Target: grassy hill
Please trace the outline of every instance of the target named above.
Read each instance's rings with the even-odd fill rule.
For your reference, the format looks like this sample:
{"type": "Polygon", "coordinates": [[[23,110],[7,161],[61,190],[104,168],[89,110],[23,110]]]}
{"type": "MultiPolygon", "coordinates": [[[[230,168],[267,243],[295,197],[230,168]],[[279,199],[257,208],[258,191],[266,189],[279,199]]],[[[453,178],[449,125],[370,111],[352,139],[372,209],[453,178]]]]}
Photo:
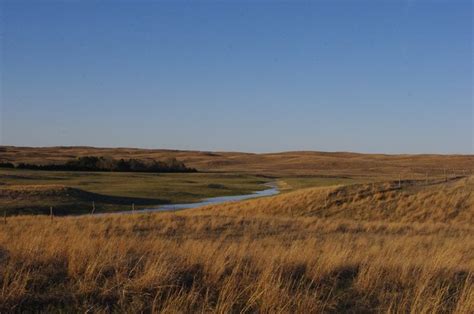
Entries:
{"type": "Polygon", "coordinates": [[[233,152],[212,152],[142,149],[122,148],[66,147],[53,147],[39,148],[2,146],[0,150],[0,161],[34,163],[40,164],[66,161],[82,156],[101,156],[119,159],[127,159],[134,158],[142,160],[152,159],[163,160],[167,158],[177,158],[188,166],[202,171],[241,172],[276,176],[315,175],[330,177],[348,176],[352,177],[371,178],[397,177],[401,175],[405,178],[420,177],[424,178],[426,175],[443,177],[446,169],[450,175],[455,169],[459,175],[462,171],[474,172],[474,155],[399,155],[365,154],[338,152],[331,153],[319,152],[304,152],[306,151],[260,154],[233,152]]]}
{"type": "Polygon", "coordinates": [[[240,215],[251,216],[260,214],[282,216],[312,216],[324,218],[345,218],[355,220],[375,220],[409,222],[439,222],[448,223],[455,222],[469,224],[474,224],[474,177],[453,179],[447,182],[441,181],[432,181],[427,183],[423,181],[402,181],[400,187],[398,181],[372,183],[302,189],[270,198],[265,198],[236,203],[231,203],[200,208],[194,211],[210,213],[218,215],[231,213],[240,215]]]}

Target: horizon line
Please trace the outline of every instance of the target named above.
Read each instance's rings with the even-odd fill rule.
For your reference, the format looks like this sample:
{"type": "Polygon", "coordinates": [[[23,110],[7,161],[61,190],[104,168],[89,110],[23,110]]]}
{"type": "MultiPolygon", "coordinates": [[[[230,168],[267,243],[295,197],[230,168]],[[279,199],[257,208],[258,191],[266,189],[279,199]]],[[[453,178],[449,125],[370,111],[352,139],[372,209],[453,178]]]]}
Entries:
{"type": "Polygon", "coordinates": [[[63,148],[67,149],[76,148],[108,149],[121,149],[158,151],[181,152],[199,152],[204,153],[208,152],[219,153],[235,153],[259,155],[274,154],[297,153],[309,153],[332,154],[343,154],[366,155],[404,156],[474,156],[474,153],[435,153],[431,152],[413,153],[395,153],[373,152],[347,151],[342,150],[338,151],[310,150],[307,149],[295,150],[270,151],[264,152],[241,151],[235,150],[211,150],[189,149],[160,148],[142,147],[111,146],[100,146],[78,145],[62,145],[40,146],[10,145],[11,144],[0,144],[0,147],[44,149],[53,148],[63,148]]]}

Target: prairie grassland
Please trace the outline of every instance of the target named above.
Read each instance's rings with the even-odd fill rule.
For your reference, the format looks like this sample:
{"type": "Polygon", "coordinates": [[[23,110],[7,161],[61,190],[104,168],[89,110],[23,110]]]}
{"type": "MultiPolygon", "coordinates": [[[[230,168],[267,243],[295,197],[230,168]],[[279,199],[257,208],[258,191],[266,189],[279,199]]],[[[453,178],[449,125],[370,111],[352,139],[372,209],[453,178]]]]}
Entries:
{"type": "MultiPolygon", "coordinates": [[[[174,213],[68,217],[50,219],[44,216],[22,216],[11,218],[0,229],[0,311],[22,311],[161,312],[193,312],[334,313],[338,312],[427,313],[473,313],[474,306],[474,226],[455,217],[472,217],[473,205],[458,204],[459,214],[407,222],[404,218],[411,213],[399,213],[386,217],[375,214],[382,203],[376,203],[366,209],[370,213],[355,219],[341,215],[306,215],[305,207],[315,195],[314,188],[270,198],[174,213]],[[302,211],[292,210],[289,215],[279,211],[282,205],[264,209],[275,203],[289,203],[302,211]]],[[[397,193],[430,195],[437,200],[436,191],[444,189],[443,199],[472,197],[471,178],[443,185],[397,193]]],[[[421,196],[415,211],[437,210],[439,204],[421,196]]],[[[406,205],[407,200],[402,196],[398,199],[406,205]]]]}
{"type": "Polygon", "coordinates": [[[398,181],[388,182],[379,182],[303,189],[283,194],[270,198],[264,198],[236,203],[231,203],[204,207],[194,210],[201,212],[222,215],[237,214],[252,217],[256,215],[297,216],[312,216],[324,218],[343,218],[362,221],[373,220],[401,222],[434,222],[453,223],[470,225],[474,224],[474,177],[452,179],[446,183],[444,180],[425,183],[424,181],[409,181],[401,182],[400,188],[398,181]]]}
{"type": "Polygon", "coordinates": [[[184,162],[188,166],[203,172],[239,172],[283,177],[294,176],[323,176],[329,178],[337,177],[363,179],[380,178],[378,179],[397,178],[400,174],[404,178],[424,178],[427,173],[431,176],[443,176],[445,169],[451,173],[453,169],[459,172],[465,170],[470,172],[474,171],[474,155],[400,155],[364,154],[341,152],[317,152],[305,151],[259,154],[235,152],[213,152],[120,148],[68,147],[22,147],[0,146],[0,161],[17,163],[21,162],[42,164],[49,163],[59,163],[82,156],[99,156],[128,159],[133,158],[145,160],[150,159],[161,160],[172,157],[184,162]]]}
{"type": "Polygon", "coordinates": [[[437,180],[472,173],[474,169],[474,155],[397,155],[309,152],[291,152],[264,154],[229,152],[214,152],[112,148],[76,147],[47,147],[41,148],[0,146],[0,162],[41,164],[62,163],[82,156],[102,156],[117,159],[162,160],[174,157],[202,173],[169,174],[39,171],[0,169],[0,209],[6,210],[8,215],[35,213],[48,213],[50,205],[54,207],[58,214],[74,214],[90,212],[92,201],[96,202],[96,212],[130,210],[133,202],[137,209],[164,204],[193,202],[210,197],[243,194],[263,189],[262,183],[277,180],[282,191],[286,192],[309,187],[358,184],[402,179],[407,180],[422,179],[437,180]],[[37,193],[18,193],[12,198],[11,186],[24,186],[21,190],[26,190],[26,185],[60,185],[66,188],[54,191],[45,191],[44,196],[37,193]],[[61,196],[57,191],[69,191],[61,196]]]}

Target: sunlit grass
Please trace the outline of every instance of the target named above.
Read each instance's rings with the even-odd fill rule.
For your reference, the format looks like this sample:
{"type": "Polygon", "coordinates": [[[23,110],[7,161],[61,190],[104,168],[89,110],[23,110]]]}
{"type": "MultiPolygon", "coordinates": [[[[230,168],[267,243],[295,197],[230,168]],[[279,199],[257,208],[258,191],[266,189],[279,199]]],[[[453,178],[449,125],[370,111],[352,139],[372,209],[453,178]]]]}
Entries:
{"type": "Polygon", "coordinates": [[[310,312],[455,313],[472,313],[474,306],[474,230],[471,222],[473,218],[472,179],[460,180],[427,186],[391,190],[392,183],[306,189],[274,197],[172,213],[69,217],[22,216],[8,218],[0,231],[0,311],[28,311],[159,312],[265,312],[306,313],[310,312]],[[329,202],[321,208],[316,208],[326,194],[346,203],[343,211],[336,202],[329,202]],[[381,188],[388,193],[397,193],[389,197],[379,198],[381,188]]]}
{"type": "Polygon", "coordinates": [[[19,217],[10,219],[0,230],[1,257],[0,262],[0,311],[40,310],[88,311],[101,312],[119,311],[132,312],[272,312],[300,313],[317,312],[357,312],[470,313],[474,305],[473,294],[474,247],[473,228],[442,224],[419,224],[372,222],[358,222],[336,219],[221,216],[184,213],[142,214],[100,217],[55,218],[52,223],[48,218],[19,217]]]}

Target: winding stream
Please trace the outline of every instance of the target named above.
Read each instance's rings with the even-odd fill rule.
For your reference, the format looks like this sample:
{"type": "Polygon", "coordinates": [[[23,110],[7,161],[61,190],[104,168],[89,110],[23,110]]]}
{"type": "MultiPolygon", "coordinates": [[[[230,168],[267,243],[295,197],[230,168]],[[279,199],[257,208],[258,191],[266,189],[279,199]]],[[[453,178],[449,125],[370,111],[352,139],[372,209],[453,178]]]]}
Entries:
{"type": "MultiPolygon", "coordinates": [[[[168,204],[155,207],[151,208],[147,208],[139,210],[133,211],[136,213],[142,212],[161,211],[170,211],[186,209],[194,208],[209,205],[211,205],[229,202],[233,202],[245,200],[259,197],[276,195],[280,192],[276,184],[277,183],[268,183],[264,185],[270,187],[264,190],[253,192],[255,193],[240,195],[226,196],[207,198],[201,201],[192,203],[172,204],[168,204]]],[[[121,213],[132,213],[131,211],[121,213]]]]}

